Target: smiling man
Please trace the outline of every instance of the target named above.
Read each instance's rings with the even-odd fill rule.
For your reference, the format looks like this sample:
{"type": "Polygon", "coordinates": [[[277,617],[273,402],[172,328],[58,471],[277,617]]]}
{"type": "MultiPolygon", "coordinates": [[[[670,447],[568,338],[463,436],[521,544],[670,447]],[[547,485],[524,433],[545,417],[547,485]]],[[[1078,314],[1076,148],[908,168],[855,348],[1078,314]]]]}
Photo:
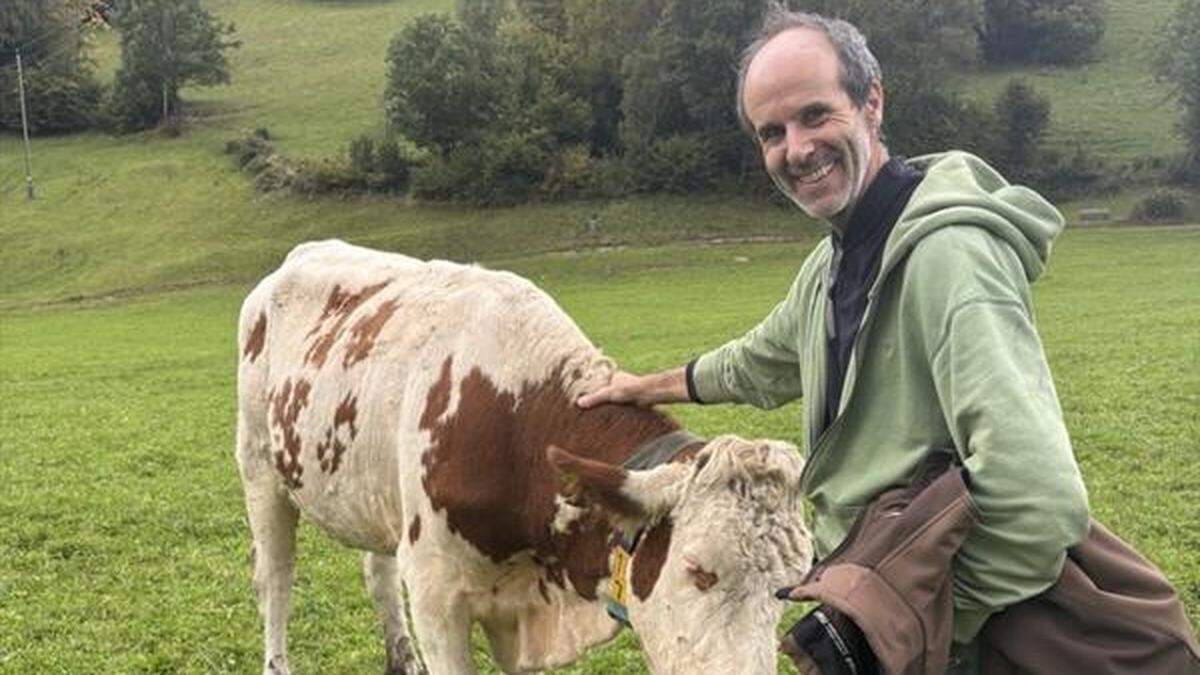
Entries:
{"type": "Polygon", "coordinates": [[[829,220],[840,233],[845,233],[853,208],[888,160],[888,151],[881,139],[883,96],[878,65],[872,57],[865,65],[866,87],[844,87],[841,60],[827,34],[818,28],[803,27],[786,30],[764,42],[743,71],[739,89],[739,118],[758,143],[768,172],[780,190],[812,217],[829,220]]]}
{"type": "MultiPolygon", "coordinates": [[[[801,485],[813,508],[817,554],[827,556],[843,541],[863,508],[886,489],[909,484],[930,454],[951,450],[965,468],[979,520],[956,556],[953,569],[955,672],[972,669],[972,643],[989,615],[1044,591],[1059,578],[1067,548],[1083,539],[1089,525],[1086,494],[1033,319],[1030,283],[1044,271],[1051,244],[1064,225],[1059,212],[1032,190],[1009,184],[980,158],[953,151],[906,161],[890,157],[881,133],[886,100],[879,66],[859,31],[848,23],[809,14],[774,11],[744,55],[738,83],[738,116],[761,150],[764,166],[780,190],[805,212],[830,224],[830,233],[805,260],[788,295],[751,331],[679,368],[649,375],[618,373],[608,385],[578,400],[585,409],[602,403],[741,402],[768,409],[804,396],[807,463],[801,485]]],[[[835,612],[807,616],[794,630],[825,672],[872,672],[874,658],[852,623],[835,612]]]]}

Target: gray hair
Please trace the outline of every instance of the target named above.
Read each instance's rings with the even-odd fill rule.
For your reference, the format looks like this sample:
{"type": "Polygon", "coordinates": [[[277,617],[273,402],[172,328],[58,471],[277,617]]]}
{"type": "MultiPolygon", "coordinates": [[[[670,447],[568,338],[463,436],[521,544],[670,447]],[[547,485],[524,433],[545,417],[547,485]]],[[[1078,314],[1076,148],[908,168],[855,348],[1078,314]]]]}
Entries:
{"type": "Polygon", "coordinates": [[[737,76],[736,103],[737,116],[743,128],[752,135],[754,131],[746,113],[743,99],[746,74],[751,63],[765,45],[775,37],[786,31],[799,28],[815,29],[823,33],[833,46],[838,57],[840,68],[840,84],[856,108],[861,108],[866,104],[871,85],[876,82],[882,83],[882,75],[879,63],[868,47],[866,39],[855,26],[841,19],[833,19],[812,13],[789,11],[774,3],[769,9],[753,42],[743,51],[737,76]]]}

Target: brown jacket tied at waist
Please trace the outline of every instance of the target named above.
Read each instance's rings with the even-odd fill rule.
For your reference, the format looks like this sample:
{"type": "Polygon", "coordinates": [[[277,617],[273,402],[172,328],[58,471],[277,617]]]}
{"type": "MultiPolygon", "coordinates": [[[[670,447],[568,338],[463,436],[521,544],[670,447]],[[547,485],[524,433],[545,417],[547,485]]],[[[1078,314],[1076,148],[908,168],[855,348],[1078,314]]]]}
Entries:
{"type": "MultiPolygon", "coordinates": [[[[942,675],[946,670],[952,634],[953,607],[951,581],[952,559],[977,518],[967,490],[963,468],[950,466],[949,455],[938,455],[909,487],[885,492],[863,512],[841,546],[814,567],[803,583],[792,590],[791,599],[821,601],[851,616],[866,636],[884,673],[891,675],[942,675]]],[[[1046,591],[991,616],[978,637],[982,675],[1086,673],[1090,675],[1200,675],[1200,647],[1175,590],[1157,568],[1093,519],[1086,539],[1070,549],[1059,580],[1046,591]]]]}

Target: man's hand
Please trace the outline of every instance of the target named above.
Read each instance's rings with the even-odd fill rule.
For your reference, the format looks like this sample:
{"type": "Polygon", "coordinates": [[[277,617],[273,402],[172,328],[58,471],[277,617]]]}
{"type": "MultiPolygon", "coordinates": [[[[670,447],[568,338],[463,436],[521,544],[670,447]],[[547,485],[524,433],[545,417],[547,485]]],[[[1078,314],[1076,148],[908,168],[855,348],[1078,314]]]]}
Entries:
{"type": "Polygon", "coordinates": [[[586,409],[606,403],[631,404],[646,407],[659,403],[685,402],[689,400],[687,391],[685,369],[681,367],[672,370],[641,376],[621,371],[616,372],[608,384],[593,392],[584,395],[577,399],[576,404],[580,407],[586,409]]]}
{"type": "MultiPolygon", "coordinates": [[[[881,671],[879,664],[865,635],[849,616],[828,605],[821,605],[797,622],[783,637],[779,649],[790,658],[802,675],[879,675],[881,671]]],[[[788,598],[787,589],[781,589],[777,597],[788,598]]]]}

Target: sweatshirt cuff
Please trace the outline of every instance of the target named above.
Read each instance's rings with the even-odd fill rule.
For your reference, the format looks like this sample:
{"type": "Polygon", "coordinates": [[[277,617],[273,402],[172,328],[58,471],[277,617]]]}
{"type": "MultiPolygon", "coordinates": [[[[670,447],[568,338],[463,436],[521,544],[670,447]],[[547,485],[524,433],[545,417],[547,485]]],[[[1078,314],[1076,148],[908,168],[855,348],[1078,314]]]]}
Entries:
{"type": "Polygon", "coordinates": [[[698,394],[694,377],[694,369],[698,359],[694,359],[685,365],[685,378],[687,395],[691,402],[701,404],[705,403],[698,394]]]}
{"type": "Polygon", "coordinates": [[[702,355],[691,362],[687,368],[688,394],[693,400],[705,403],[723,403],[736,400],[728,394],[721,380],[721,361],[718,349],[702,355]]]}

